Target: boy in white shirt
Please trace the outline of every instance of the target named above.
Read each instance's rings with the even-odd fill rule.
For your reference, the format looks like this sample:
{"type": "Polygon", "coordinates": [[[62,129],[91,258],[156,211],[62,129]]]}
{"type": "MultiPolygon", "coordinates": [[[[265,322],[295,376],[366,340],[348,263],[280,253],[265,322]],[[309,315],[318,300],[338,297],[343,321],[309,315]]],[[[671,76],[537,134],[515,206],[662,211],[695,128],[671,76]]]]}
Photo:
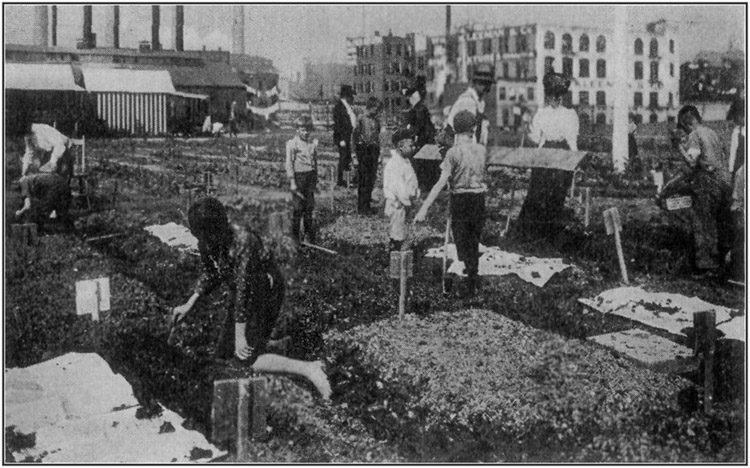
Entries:
{"type": "Polygon", "coordinates": [[[383,175],[384,181],[385,213],[389,218],[389,251],[400,251],[406,236],[406,221],[407,211],[420,196],[420,192],[416,175],[411,163],[411,159],[415,153],[413,132],[407,129],[400,129],[393,135],[392,142],[395,148],[391,150],[391,157],[385,166],[383,175]]]}
{"type": "Polygon", "coordinates": [[[286,143],[286,172],[290,182],[290,186],[293,196],[293,208],[292,231],[295,241],[301,241],[300,228],[300,220],[304,219],[305,229],[309,242],[315,243],[315,232],[313,224],[314,196],[317,183],[317,140],[309,141],[311,132],[313,128],[313,123],[310,116],[304,115],[295,122],[297,129],[297,135],[286,143]]]}

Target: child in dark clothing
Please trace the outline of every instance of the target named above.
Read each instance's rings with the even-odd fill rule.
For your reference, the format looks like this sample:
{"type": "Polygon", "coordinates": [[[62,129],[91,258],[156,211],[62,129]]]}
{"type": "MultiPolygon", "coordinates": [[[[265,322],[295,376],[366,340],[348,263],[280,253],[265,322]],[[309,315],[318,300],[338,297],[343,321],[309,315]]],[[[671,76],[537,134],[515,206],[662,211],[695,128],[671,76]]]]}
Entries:
{"type": "Polygon", "coordinates": [[[380,101],[374,97],[370,97],[367,102],[366,112],[359,117],[354,132],[354,140],[356,144],[356,153],[359,161],[358,172],[358,213],[365,215],[374,214],[370,206],[380,157],[380,137],[381,125],[379,117],[381,106],[380,101]]]}

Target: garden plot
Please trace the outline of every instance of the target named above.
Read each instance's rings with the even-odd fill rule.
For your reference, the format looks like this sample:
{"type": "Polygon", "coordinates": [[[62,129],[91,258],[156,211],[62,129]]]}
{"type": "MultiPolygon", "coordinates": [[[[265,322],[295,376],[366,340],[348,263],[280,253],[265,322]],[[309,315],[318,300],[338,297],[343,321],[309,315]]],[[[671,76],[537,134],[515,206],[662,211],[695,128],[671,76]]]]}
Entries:
{"type": "Polygon", "coordinates": [[[648,292],[639,287],[622,287],[605,291],[592,299],[582,298],[579,302],[604,314],[613,314],[633,320],[655,328],[662,329],[674,334],[685,334],[682,330],[693,326],[693,316],[694,312],[712,311],[716,312],[716,321],[717,325],[728,323],[738,314],[736,310],[712,304],[695,297],[687,297],[679,294],[665,293],[654,293],[648,292]]]}
{"type": "Polygon", "coordinates": [[[175,413],[160,407],[159,415],[147,414],[139,405],[128,382],[121,376],[113,373],[106,362],[96,354],[70,353],[52,360],[25,368],[5,369],[5,427],[20,437],[30,434],[36,435],[32,447],[10,447],[16,460],[32,460],[47,463],[157,463],[182,462],[213,458],[224,454],[197,432],[182,428],[183,419],[175,413]]]}
{"type": "MultiPolygon", "coordinates": [[[[378,216],[364,216],[353,214],[345,214],[340,216],[332,223],[321,228],[320,233],[321,238],[342,241],[357,245],[388,245],[388,219],[378,216]]],[[[417,244],[425,239],[442,236],[437,230],[425,225],[421,225],[410,229],[410,241],[417,244]]]]}
{"type": "MultiPolygon", "coordinates": [[[[504,251],[496,247],[488,247],[480,244],[479,249],[481,255],[479,261],[479,275],[484,276],[501,276],[511,274],[515,274],[520,278],[539,287],[543,287],[553,275],[566,269],[571,266],[563,263],[562,259],[551,259],[531,257],[527,257],[517,254],[504,251]]],[[[452,263],[447,272],[465,277],[464,263],[458,260],[455,244],[447,244],[447,257],[452,263]]],[[[444,254],[444,247],[429,249],[424,257],[443,258],[444,254]]]]}

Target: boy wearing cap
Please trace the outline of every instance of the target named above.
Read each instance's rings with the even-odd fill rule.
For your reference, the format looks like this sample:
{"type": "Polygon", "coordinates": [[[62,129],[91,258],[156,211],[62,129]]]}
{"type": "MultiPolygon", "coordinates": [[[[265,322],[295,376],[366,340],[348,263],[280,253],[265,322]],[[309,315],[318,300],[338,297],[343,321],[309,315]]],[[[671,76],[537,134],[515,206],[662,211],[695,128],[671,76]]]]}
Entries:
{"type": "Polygon", "coordinates": [[[286,172],[289,179],[294,201],[293,208],[292,232],[295,239],[301,242],[300,231],[300,220],[304,219],[305,229],[309,242],[315,243],[315,231],[313,225],[314,196],[317,182],[317,151],[318,141],[309,142],[311,132],[313,128],[312,119],[306,115],[297,119],[295,123],[297,128],[297,135],[286,143],[286,172]]]}
{"type": "Polygon", "coordinates": [[[393,135],[392,142],[396,149],[391,149],[391,157],[385,166],[383,176],[384,181],[385,213],[389,218],[389,251],[400,251],[406,236],[406,223],[407,207],[411,207],[414,201],[420,197],[420,192],[416,176],[410,160],[414,154],[414,135],[409,129],[400,129],[393,135]]]}
{"type": "Polygon", "coordinates": [[[379,115],[381,106],[379,99],[370,96],[366,105],[366,112],[359,116],[356,128],[354,132],[354,137],[359,164],[358,169],[358,213],[365,215],[373,214],[370,205],[380,157],[380,136],[381,126],[379,115]]]}
{"type": "Polygon", "coordinates": [[[456,133],[454,146],[449,149],[441,165],[442,172],[440,178],[431,191],[423,205],[415,217],[415,222],[423,222],[430,207],[446,184],[450,183],[451,196],[450,201],[450,213],[453,233],[459,261],[464,262],[467,281],[463,295],[473,295],[478,283],[479,243],[485,217],[486,167],[486,148],[474,141],[474,133],[477,120],[469,111],[461,111],[454,118],[453,127],[456,133]]]}

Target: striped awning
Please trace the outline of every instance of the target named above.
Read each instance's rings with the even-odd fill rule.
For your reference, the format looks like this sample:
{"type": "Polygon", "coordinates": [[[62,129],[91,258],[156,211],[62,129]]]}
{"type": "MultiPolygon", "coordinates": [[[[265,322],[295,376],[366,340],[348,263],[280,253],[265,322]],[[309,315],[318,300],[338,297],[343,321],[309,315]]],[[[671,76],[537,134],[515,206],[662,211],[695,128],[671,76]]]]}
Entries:
{"type": "Polygon", "coordinates": [[[4,65],[5,75],[5,89],[50,91],[85,91],[82,87],[76,84],[73,70],[70,64],[51,64],[29,63],[7,63],[4,65]]]}

